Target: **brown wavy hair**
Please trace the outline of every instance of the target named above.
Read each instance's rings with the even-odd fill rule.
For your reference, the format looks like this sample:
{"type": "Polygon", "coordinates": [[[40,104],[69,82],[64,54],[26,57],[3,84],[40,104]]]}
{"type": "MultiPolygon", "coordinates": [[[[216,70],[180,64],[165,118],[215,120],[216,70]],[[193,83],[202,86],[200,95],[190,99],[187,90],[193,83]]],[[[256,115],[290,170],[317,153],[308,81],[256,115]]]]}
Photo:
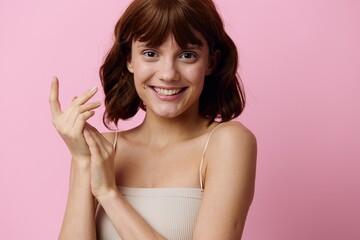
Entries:
{"type": "Polygon", "coordinates": [[[125,11],[117,23],[115,29],[115,41],[100,69],[100,76],[105,95],[105,111],[102,122],[109,128],[110,123],[117,125],[119,119],[125,120],[134,116],[140,108],[146,110],[135,89],[133,78],[133,74],[128,71],[127,64],[131,56],[132,42],[136,40],[147,43],[152,46],[160,46],[169,34],[173,35],[178,45],[183,49],[189,44],[203,45],[195,35],[195,31],[203,35],[209,47],[210,55],[218,53],[216,66],[211,75],[206,76],[204,86],[199,102],[199,114],[209,119],[209,123],[217,120],[223,122],[228,121],[240,115],[245,105],[245,96],[240,77],[237,75],[238,55],[235,44],[225,31],[222,20],[212,0],[134,0],[125,11]]]}

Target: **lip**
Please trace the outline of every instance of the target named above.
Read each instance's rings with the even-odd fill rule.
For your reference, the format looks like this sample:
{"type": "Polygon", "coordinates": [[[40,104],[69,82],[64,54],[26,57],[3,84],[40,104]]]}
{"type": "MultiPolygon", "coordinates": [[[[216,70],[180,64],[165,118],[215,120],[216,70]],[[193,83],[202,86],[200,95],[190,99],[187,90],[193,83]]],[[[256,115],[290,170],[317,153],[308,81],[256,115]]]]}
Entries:
{"type": "Polygon", "coordinates": [[[185,91],[186,93],[187,87],[171,87],[149,86],[149,87],[152,91],[156,97],[162,100],[168,101],[172,101],[176,100],[182,96],[185,91]],[[173,95],[166,95],[162,94],[155,90],[156,88],[166,90],[180,90],[179,92],[173,95]]]}
{"type": "Polygon", "coordinates": [[[165,86],[160,86],[152,85],[148,85],[148,87],[153,88],[157,88],[169,90],[174,90],[187,88],[188,87],[184,87],[172,86],[173,87],[165,86]]]}

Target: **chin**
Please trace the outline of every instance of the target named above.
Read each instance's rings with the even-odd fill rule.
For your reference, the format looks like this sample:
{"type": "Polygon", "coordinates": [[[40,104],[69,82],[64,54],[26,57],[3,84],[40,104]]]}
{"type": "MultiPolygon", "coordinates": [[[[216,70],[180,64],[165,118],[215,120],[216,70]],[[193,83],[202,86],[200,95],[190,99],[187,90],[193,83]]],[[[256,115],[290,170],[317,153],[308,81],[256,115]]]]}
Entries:
{"type": "Polygon", "coordinates": [[[159,117],[168,118],[174,118],[182,114],[181,113],[181,112],[177,110],[173,109],[172,110],[168,109],[158,109],[153,112],[159,117]]]}
{"type": "Polygon", "coordinates": [[[155,114],[159,117],[168,118],[174,118],[180,115],[177,113],[157,113],[155,114]]]}

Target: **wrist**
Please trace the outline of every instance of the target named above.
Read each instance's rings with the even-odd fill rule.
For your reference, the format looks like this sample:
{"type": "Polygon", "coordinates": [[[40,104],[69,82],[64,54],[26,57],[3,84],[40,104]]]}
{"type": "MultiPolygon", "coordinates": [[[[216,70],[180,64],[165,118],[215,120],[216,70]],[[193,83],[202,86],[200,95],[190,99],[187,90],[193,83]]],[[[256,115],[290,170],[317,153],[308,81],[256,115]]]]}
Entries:
{"type": "Polygon", "coordinates": [[[101,206],[111,205],[112,202],[117,201],[117,199],[121,198],[121,193],[117,190],[119,189],[109,189],[106,193],[96,196],[95,196],[97,200],[101,206]]]}
{"type": "Polygon", "coordinates": [[[76,156],[72,156],[72,167],[77,169],[80,170],[90,170],[91,163],[91,159],[90,157],[76,156]]]}

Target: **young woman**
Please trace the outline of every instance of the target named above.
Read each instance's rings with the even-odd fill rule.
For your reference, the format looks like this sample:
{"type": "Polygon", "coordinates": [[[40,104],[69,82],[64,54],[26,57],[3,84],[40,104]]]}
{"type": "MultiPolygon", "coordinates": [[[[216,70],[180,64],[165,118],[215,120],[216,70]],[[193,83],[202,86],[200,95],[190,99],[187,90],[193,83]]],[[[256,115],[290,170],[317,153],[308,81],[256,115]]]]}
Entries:
{"type": "Polygon", "coordinates": [[[238,60],[236,47],[224,30],[220,16],[211,0],[134,0],[117,23],[115,30],[115,41],[100,71],[101,79],[105,94],[105,106],[104,123],[109,127],[111,123],[116,125],[119,119],[132,118],[141,107],[146,113],[143,122],[135,128],[122,132],[101,134],[86,121],[94,115],[94,111],[101,103],[89,101],[98,89],[91,89],[74,99],[68,109],[62,112],[58,98],[58,79],[53,79],[50,97],[50,102],[54,125],[72,154],[71,174],[68,201],[59,239],[208,239],[240,239],[243,231],[248,210],[253,198],[256,162],[256,141],[254,135],[239,122],[230,121],[241,113],[244,107],[244,93],[237,75],[238,60]]]}

